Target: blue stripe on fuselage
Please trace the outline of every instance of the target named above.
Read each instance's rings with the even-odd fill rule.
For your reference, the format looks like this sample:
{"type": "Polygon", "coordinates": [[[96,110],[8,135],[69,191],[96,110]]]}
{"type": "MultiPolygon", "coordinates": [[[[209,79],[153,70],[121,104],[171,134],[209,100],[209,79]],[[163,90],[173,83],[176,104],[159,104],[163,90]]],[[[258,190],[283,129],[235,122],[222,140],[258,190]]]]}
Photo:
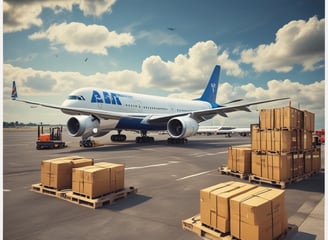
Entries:
{"type": "Polygon", "coordinates": [[[140,130],[166,130],[168,126],[164,125],[155,125],[143,124],[141,123],[143,119],[133,118],[121,118],[118,123],[116,127],[117,129],[121,129],[140,130]]]}

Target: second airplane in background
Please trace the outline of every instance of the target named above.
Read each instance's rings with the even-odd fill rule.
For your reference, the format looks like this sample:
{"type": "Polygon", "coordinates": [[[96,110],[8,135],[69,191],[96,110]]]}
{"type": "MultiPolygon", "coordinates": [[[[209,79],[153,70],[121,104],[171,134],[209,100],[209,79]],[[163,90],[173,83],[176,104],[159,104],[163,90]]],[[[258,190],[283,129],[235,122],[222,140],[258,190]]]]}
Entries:
{"type": "Polygon", "coordinates": [[[147,131],[167,131],[170,136],[168,143],[184,143],[186,138],[196,134],[199,128],[199,123],[212,118],[217,115],[227,117],[227,113],[238,111],[245,111],[250,112],[248,107],[254,105],[288,99],[284,98],[265,100],[235,105],[224,106],[217,104],[216,100],[220,70],[220,65],[215,67],[206,87],[199,98],[192,100],[185,100],[123,92],[99,88],[81,88],[74,91],[68,96],[61,106],[54,105],[27,100],[18,98],[17,94],[15,81],[13,82],[12,99],[30,104],[61,110],[65,114],[74,115],[67,121],[67,129],[70,136],[75,137],[82,137],[80,146],[90,146],[91,142],[90,138],[104,136],[112,130],[117,130],[119,133],[111,136],[111,141],[126,141],[126,136],[120,133],[123,130],[136,130],[141,132],[141,136],[136,138],[136,142],[152,142],[155,138],[147,136],[147,131]]]}

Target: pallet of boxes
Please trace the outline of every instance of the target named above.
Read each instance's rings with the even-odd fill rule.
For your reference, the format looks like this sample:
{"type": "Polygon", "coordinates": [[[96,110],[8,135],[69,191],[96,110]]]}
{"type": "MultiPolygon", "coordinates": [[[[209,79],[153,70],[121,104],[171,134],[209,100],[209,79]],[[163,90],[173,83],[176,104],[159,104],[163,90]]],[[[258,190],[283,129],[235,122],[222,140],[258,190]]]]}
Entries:
{"type": "Polygon", "coordinates": [[[124,165],[104,162],[98,163],[94,163],[93,158],[86,158],[78,156],[69,156],[67,157],[51,159],[42,161],[41,166],[41,183],[33,184],[31,190],[35,192],[55,197],[83,206],[94,208],[99,208],[106,204],[128,196],[129,195],[138,191],[135,187],[124,188],[125,169],[124,165]]]}
{"type": "Polygon", "coordinates": [[[297,226],[288,224],[288,219],[285,206],[285,190],[258,186],[247,183],[230,181],[222,183],[200,190],[200,214],[182,221],[182,225],[183,229],[191,231],[204,238],[214,240],[230,240],[234,239],[249,240],[287,239],[297,231],[297,226]]]}
{"type": "Polygon", "coordinates": [[[230,146],[228,149],[228,164],[227,166],[223,166],[218,168],[218,171],[222,174],[230,175],[238,177],[242,179],[248,179],[248,178],[251,173],[251,158],[252,154],[251,146],[245,145],[241,145],[239,146],[230,146]]]}
{"type": "Polygon", "coordinates": [[[284,189],[287,184],[296,182],[307,178],[313,174],[319,172],[321,168],[321,162],[320,149],[315,148],[312,143],[312,135],[314,131],[314,114],[308,111],[303,111],[289,106],[281,108],[267,109],[262,109],[260,113],[260,121],[259,125],[252,125],[251,130],[252,140],[251,145],[252,151],[251,174],[249,177],[250,182],[265,183],[279,186],[284,189]]]}

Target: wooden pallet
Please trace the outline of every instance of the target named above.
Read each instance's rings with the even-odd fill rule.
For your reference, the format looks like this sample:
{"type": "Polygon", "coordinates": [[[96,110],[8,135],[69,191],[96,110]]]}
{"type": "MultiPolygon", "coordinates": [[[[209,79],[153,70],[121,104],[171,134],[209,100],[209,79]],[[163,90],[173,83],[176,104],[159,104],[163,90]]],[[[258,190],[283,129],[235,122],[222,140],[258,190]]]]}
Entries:
{"type": "Polygon", "coordinates": [[[238,177],[241,179],[248,179],[249,173],[244,173],[233,171],[227,167],[225,166],[218,168],[218,172],[222,174],[229,175],[233,176],[238,177]]]}
{"type": "Polygon", "coordinates": [[[308,173],[310,174],[305,174],[301,176],[294,177],[284,181],[281,181],[265,178],[254,175],[249,175],[249,181],[250,183],[254,182],[260,184],[268,184],[272,186],[277,186],[281,188],[281,189],[285,189],[286,187],[286,185],[299,182],[309,178],[310,176],[311,178],[312,173],[308,173]]]}
{"type": "Polygon", "coordinates": [[[112,193],[107,194],[97,198],[92,199],[89,197],[81,195],[76,194],[70,189],[59,190],[52,188],[47,187],[42,185],[43,184],[37,183],[39,184],[33,184],[31,188],[31,191],[50,196],[59,198],[60,199],[65,200],[72,203],[91,208],[93,208],[93,209],[102,207],[106,204],[111,204],[116,201],[123,198],[127,198],[129,195],[138,193],[137,192],[137,188],[131,187],[112,193]]]}
{"type": "Polygon", "coordinates": [[[232,236],[225,234],[219,232],[211,229],[203,225],[202,224],[200,220],[200,216],[199,214],[187,219],[182,221],[182,227],[185,231],[186,230],[196,233],[199,236],[207,239],[214,240],[231,240],[233,239],[232,236]]]}
{"type": "Polygon", "coordinates": [[[31,191],[39,193],[50,196],[55,197],[62,198],[66,191],[69,191],[67,190],[60,190],[53,188],[45,186],[40,183],[36,184],[33,184],[31,188],[31,191]]]}
{"type": "Polygon", "coordinates": [[[120,191],[101,196],[101,197],[93,199],[89,198],[89,197],[76,194],[72,191],[66,192],[64,197],[62,198],[65,200],[78,205],[87,207],[95,209],[98,208],[102,207],[107,204],[111,204],[116,201],[123,198],[127,198],[129,195],[138,193],[137,192],[137,188],[131,187],[130,188],[126,188],[120,191]]]}
{"type": "MultiPolygon", "coordinates": [[[[202,224],[200,220],[200,216],[199,214],[187,219],[182,221],[182,229],[187,230],[195,233],[199,236],[205,239],[216,240],[235,240],[237,239],[228,234],[224,234],[207,227],[202,224]]],[[[285,240],[289,239],[295,234],[298,232],[298,228],[296,225],[292,224],[288,224],[288,229],[280,236],[275,240],[285,240]]]]}

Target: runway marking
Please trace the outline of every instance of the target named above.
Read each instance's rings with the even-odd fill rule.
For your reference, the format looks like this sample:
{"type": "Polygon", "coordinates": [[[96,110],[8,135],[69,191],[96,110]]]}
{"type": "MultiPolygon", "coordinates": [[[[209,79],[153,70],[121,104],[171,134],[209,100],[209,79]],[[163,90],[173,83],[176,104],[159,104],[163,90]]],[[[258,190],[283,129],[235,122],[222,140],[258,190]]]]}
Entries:
{"type": "Polygon", "coordinates": [[[169,161],[169,162],[161,164],[157,164],[144,166],[132,167],[125,168],[125,170],[131,170],[142,169],[149,168],[158,167],[167,166],[167,165],[179,163],[178,161],[169,161]]]}
{"type": "Polygon", "coordinates": [[[3,192],[11,192],[11,190],[9,189],[3,189],[3,192]]]}
{"type": "Polygon", "coordinates": [[[228,151],[222,151],[224,152],[209,153],[197,153],[191,154],[194,156],[200,158],[198,157],[211,156],[215,156],[216,155],[228,153],[228,151]]]}
{"type": "Polygon", "coordinates": [[[195,177],[206,174],[211,172],[212,170],[208,171],[207,171],[191,175],[177,179],[175,180],[179,181],[195,177]]]}

